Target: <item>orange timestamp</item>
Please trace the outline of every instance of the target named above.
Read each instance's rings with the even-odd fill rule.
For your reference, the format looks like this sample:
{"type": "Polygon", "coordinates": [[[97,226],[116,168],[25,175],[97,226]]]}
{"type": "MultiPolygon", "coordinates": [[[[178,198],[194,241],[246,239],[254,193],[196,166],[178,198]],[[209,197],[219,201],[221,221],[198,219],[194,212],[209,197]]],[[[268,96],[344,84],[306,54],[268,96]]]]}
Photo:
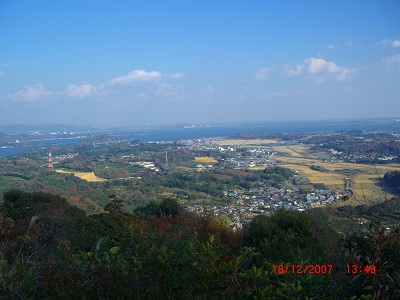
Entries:
{"type": "Polygon", "coordinates": [[[347,264],[346,266],[348,275],[349,274],[375,274],[377,271],[377,269],[375,265],[373,264],[367,265],[347,264]]]}
{"type": "Polygon", "coordinates": [[[273,272],[276,274],[331,274],[333,268],[333,264],[309,264],[305,265],[299,264],[286,264],[288,265],[281,264],[275,265],[277,264],[273,264],[273,272]]]}

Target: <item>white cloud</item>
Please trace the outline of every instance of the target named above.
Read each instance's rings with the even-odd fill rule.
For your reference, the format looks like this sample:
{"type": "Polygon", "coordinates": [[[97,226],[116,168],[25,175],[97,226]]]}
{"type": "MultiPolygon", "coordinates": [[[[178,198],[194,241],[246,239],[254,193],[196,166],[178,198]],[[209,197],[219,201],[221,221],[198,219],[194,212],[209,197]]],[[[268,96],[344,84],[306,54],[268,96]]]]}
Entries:
{"type": "MultiPolygon", "coordinates": [[[[125,76],[120,76],[112,79],[106,83],[101,83],[97,85],[85,84],[79,85],[71,84],[65,89],[64,93],[71,97],[77,97],[81,98],[98,94],[102,92],[106,93],[109,86],[128,85],[139,82],[147,82],[156,80],[162,77],[161,73],[157,71],[152,71],[148,72],[143,70],[134,70],[129,73],[125,76]]],[[[175,79],[181,78],[183,76],[181,73],[177,73],[166,76],[175,79]]]]}
{"type": "Polygon", "coordinates": [[[298,76],[302,75],[304,67],[305,66],[301,64],[297,64],[296,67],[292,68],[291,68],[288,66],[286,66],[284,67],[286,75],[289,77],[298,76]]]}
{"type": "Polygon", "coordinates": [[[264,68],[257,70],[254,74],[252,78],[253,81],[259,81],[265,79],[268,74],[271,70],[271,68],[264,68]]]}
{"type": "Polygon", "coordinates": [[[341,81],[345,80],[349,75],[355,71],[355,69],[347,68],[339,66],[333,62],[330,62],[320,58],[312,57],[304,60],[303,64],[298,64],[293,68],[286,66],[285,69],[286,75],[289,77],[304,75],[308,76],[318,81],[324,81],[328,79],[332,78],[336,80],[341,81]]]}
{"type": "Polygon", "coordinates": [[[395,55],[389,56],[384,59],[385,61],[385,62],[389,63],[393,63],[396,64],[400,63],[400,54],[395,55]]]}
{"type": "Polygon", "coordinates": [[[215,89],[213,86],[207,85],[209,86],[206,86],[203,90],[208,93],[212,93],[216,90],[215,89]]]}
{"type": "Polygon", "coordinates": [[[184,75],[183,73],[177,73],[173,74],[170,74],[168,77],[172,79],[181,79],[185,76],[184,75]]]}
{"type": "Polygon", "coordinates": [[[292,96],[298,96],[302,95],[302,93],[298,91],[279,91],[277,92],[265,92],[260,94],[260,96],[267,98],[276,98],[292,96]]]}
{"type": "Polygon", "coordinates": [[[26,102],[33,102],[41,99],[47,96],[49,96],[53,94],[53,93],[45,89],[44,85],[42,84],[38,84],[31,86],[27,86],[22,90],[19,91],[14,94],[11,95],[11,99],[12,98],[17,101],[26,102]]]}
{"type": "MultiPolygon", "coordinates": [[[[148,72],[143,70],[133,70],[125,76],[116,77],[110,80],[106,83],[92,84],[84,84],[78,85],[74,84],[70,84],[62,91],[54,93],[46,90],[43,84],[38,84],[31,86],[27,86],[22,90],[8,96],[16,101],[20,101],[31,102],[39,100],[47,96],[56,95],[65,95],[69,97],[81,98],[96,95],[105,94],[108,92],[118,92],[120,86],[128,85],[141,82],[150,82],[157,81],[162,78],[166,80],[177,80],[183,77],[183,73],[166,74],[164,75],[157,71],[152,71],[148,72]]],[[[161,83],[153,89],[153,94],[158,96],[165,95],[170,96],[174,94],[171,84],[161,83]]],[[[5,73],[0,70],[0,78],[5,76],[5,73]]]]}
{"type": "Polygon", "coordinates": [[[121,84],[128,85],[126,84],[131,84],[136,82],[147,81],[152,81],[160,78],[161,77],[161,73],[157,71],[153,71],[147,72],[143,70],[134,70],[129,73],[125,76],[122,76],[114,78],[109,81],[109,85],[121,84]]]}
{"type": "Polygon", "coordinates": [[[91,85],[89,84],[84,84],[79,86],[72,84],[71,84],[66,88],[65,92],[68,96],[75,97],[83,97],[92,95],[96,93],[97,92],[99,88],[91,85]]]}
{"type": "Polygon", "coordinates": [[[155,95],[158,96],[162,96],[166,97],[175,96],[176,94],[176,93],[173,88],[170,84],[162,83],[160,84],[159,84],[157,88],[154,92],[155,95]]]}
{"type": "MultiPolygon", "coordinates": [[[[10,64],[4,63],[0,63],[0,67],[3,68],[7,68],[9,65],[10,64]]],[[[5,77],[6,73],[4,71],[0,71],[0,78],[1,78],[5,77]]]]}
{"type": "Polygon", "coordinates": [[[332,44],[328,44],[326,47],[326,48],[331,50],[339,47],[339,45],[332,44]]]}
{"type": "Polygon", "coordinates": [[[380,43],[383,47],[384,48],[400,48],[400,39],[396,39],[394,40],[386,38],[387,39],[382,40],[380,43]]]}
{"type": "Polygon", "coordinates": [[[400,54],[396,54],[396,55],[389,56],[384,58],[383,60],[385,64],[389,69],[393,69],[399,71],[400,73],[400,54]]]}

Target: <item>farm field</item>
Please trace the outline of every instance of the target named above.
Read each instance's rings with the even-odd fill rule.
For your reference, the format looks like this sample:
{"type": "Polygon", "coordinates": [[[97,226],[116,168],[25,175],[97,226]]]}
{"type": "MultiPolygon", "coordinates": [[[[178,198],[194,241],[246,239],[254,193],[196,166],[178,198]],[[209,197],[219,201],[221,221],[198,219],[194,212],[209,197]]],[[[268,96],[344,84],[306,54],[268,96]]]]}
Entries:
{"type": "Polygon", "coordinates": [[[287,156],[297,158],[302,158],[304,155],[308,150],[308,148],[303,146],[297,145],[288,146],[284,146],[280,145],[281,146],[275,146],[271,147],[272,150],[278,152],[278,155],[281,154],[285,155],[285,157],[287,156]]]}
{"type": "Polygon", "coordinates": [[[315,184],[322,183],[328,187],[333,188],[343,188],[345,178],[350,178],[351,182],[351,189],[354,196],[350,199],[350,203],[355,204],[372,204],[385,198],[389,198],[393,195],[384,192],[379,184],[379,178],[383,177],[385,173],[392,171],[400,170],[400,164],[370,165],[366,164],[348,163],[339,162],[337,163],[328,162],[318,159],[306,158],[299,156],[299,153],[306,153],[306,147],[298,146],[296,149],[291,146],[275,146],[272,150],[279,152],[274,156],[280,166],[298,171],[308,178],[311,183],[315,184]],[[317,171],[310,168],[312,166],[322,167],[326,171],[317,171]]]}
{"type": "Polygon", "coordinates": [[[232,139],[228,139],[224,140],[221,140],[213,141],[220,146],[246,146],[250,147],[251,146],[259,146],[264,145],[277,144],[278,142],[277,140],[269,139],[252,139],[248,140],[232,139]]]}
{"type": "Polygon", "coordinates": [[[195,157],[195,162],[204,163],[214,163],[218,162],[217,160],[212,157],[195,157]]]}
{"type": "Polygon", "coordinates": [[[345,175],[332,172],[321,172],[310,169],[310,167],[302,165],[292,164],[284,164],[280,167],[283,167],[298,171],[310,180],[311,183],[315,184],[322,183],[329,187],[334,188],[342,188],[344,183],[345,175]]]}
{"type": "Polygon", "coordinates": [[[355,201],[368,202],[370,201],[375,202],[380,198],[382,199],[388,196],[393,196],[386,193],[380,188],[379,181],[380,175],[376,174],[357,174],[352,178],[353,182],[352,185],[353,197],[355,201]]]}
{"type": "Polygon", "coordinates": [[[70,170],[67,170],[55,169],[56,172],[61,173],[73,174],[73,175],[82,179],[89,182],[102,182],[107,180],[96,176],[94,173],[95,172],[82,172],[70,170]]]}

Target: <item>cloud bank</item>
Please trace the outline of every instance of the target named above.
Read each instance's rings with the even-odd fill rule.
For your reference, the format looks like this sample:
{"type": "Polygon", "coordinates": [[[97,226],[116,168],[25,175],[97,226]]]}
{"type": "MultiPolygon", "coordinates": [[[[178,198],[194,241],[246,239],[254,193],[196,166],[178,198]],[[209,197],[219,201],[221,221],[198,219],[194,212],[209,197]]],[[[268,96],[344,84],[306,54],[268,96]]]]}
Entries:
{"type": "MultiPolygon", "coordinates": [[[[38,84],[30,86],[27,86],[23,89],[9,96],[14,100],[22,102],[31,102],[40,100],[47,96],[56,95],[65,96],[73,98],[82,98],[100,94],[103,93],[107,93],[107,88],[122,86],[133,85],[141,83],[143,84],[151,82],[158,81],[162,78],[169,80],[177,80],[183,77],[183,73],[167,74],[163,75],[161,72],[157,71],[133,70],[126,75],[113,78],[106,83],[100,83],[96,85],[86,84],[77,85],[70,83],[62,92],[52,92],[45,89],[43,84],[38,84]]],[[[160,93],[160,87],[155,92],[155,94],[160,93]]],[[[0,77],[3,75],[0,71],[0,77]]],[[[163,86],[163,90],[165,90],[165,86],[163,86]]]]}
{"type": "Polygon", "coordinates": [[[45,97],[50,96],[53,94],[51,91],[46,90],[43,84],[36,84],[32,86],[27,86],[22,90],[19,91],[14,94],[11,95],[11,98],[16,101],[25,102],[32,102],[37,101],[45,97]]]}
{"type": "Polygon", "coordinates": [[[129,73],[125,76],[123,76],[117,77],[109,81],[108,85],[122,84],[124,85],[136,83],[136,82],[151,81],[161,78],[161,73],[157,71],[153,71],[147,72],[143,70],[134,70],[129,73]]]}
{"type": "Polygon", "coordinates": [[[334,79],[338,81],[342,81],[347,79],[349,75],[355,71],[355,69],[347,68],[338,66],[336,63],[327,61],[323,59],[311,57],[312,58],[305,59],[302,64],[298,64],[294,67],[285,67],[285,72],[288,77],[292,77],[305,75],[310,77],[318,81],[325,81],[329,79],[334,79]]]}
{"type": "Polygon", "coordinates": [[[83,97],[95,94],[98,90],[98,87],[93,86],[89,84],[84,84],[79,86],[72,84],[71,84],[66,88],[65,93],[65,94],[71,97],[83,97]]]}
{"type": "Polygon", "coordinates": [[[265,79],[267,76],[269,72],[270,74],[271,68],[263,68],[258,70],[254,73],[254,74],[252,78],[253,81],[259,81],[265,79]]]}
{"type": "Polygon", "coordinates": [[[400,72],[400,54],[396,54],[398,55],[394,55],[386,57],[383,60],[386,66],[387,67],[392,70],[396,70],[396,71],[400,72]]]}
{"type": "Polygon", "coordinates": [[[385,48],[400,48],[400,39],[396,39],[394,40],[386,38],[386,39],[383,40],[379,43],[385,48]]]}

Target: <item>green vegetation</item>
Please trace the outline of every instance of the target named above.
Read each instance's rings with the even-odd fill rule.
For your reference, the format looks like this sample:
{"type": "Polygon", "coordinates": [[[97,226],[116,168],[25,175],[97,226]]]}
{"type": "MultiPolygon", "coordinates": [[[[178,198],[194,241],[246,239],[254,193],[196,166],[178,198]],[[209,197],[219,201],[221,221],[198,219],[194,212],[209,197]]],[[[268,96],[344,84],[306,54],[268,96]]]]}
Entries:
{"type": "Polygon", "coordinates": [[[313,165],[309,167],[311,168],[309,169],[321,172],[325,172],[326,170],[326,169],[320,166],[314,165],[313,165]]]}
{"type": "MultiPolygon", "coordinates": [[[[253,219],[249,226],[246,230],[244,236],[244,243],[246,246],[253,247],[263,255],[263,257],[268,257],[273,262],[281,261],[286,262],[297,262],[312,258],[318,262],[323,256],[324,249],[322,239],[318,237],[309,215],[300,213],[295,211],[286,211],[282,209],[270,217],[264,216],[259,216],[253,219]]],[[[326,251],[329,248],[325,247],[326,251]]]]}
{"type": "Polygon", "coordinates": [[[184,209],[175,199],[171,198],[165,198],[159,203],[152,201],[146,205],[142,207],[135,208],[135,214],[145,219],[150,219],[156,217],[176,217],[184,214],[184,209]]]}
{"type": "Polygon", "coordinates": [[[398,269],[400,253],[400,237],[397,229],[385,230],[387,225],[373,220],[399,207],[400,199],[393,199],[366,211],[358,207],[347,216],[350,223],[361,216],[371,219],[370,223],[357,231],[340,233],[331,225],[333,220],[344,217],[344,209],[330,211],[321,209],[304,212],[279,210],[270,217],[262,216],[256,218],[242,231],[229,231],[222,219],[217,219],[206,212],[201,215],[190,215],[170,196],[137,209],[136,214],[127,214],[120,210],[122,204],[116,195],[110,195],[107,212],[88,216],[81,210],[71,205],[62,197],[41,192],[31,193],[16,191],[10,191],[4,194],[4,202],[0,210],[0,298],[5,299],[187,299],[385,299],[398,299],[400,295],[398,269]],[[332,265],[332,270],[326,274],[293,274],[297,266],[316,265],[332,265]],[[348,274],[346,264],[364,266],[375,265],[377,272],[348,274]]]}
{"type": "Polygon", "coordinates": [[[316,151],[333,149],[340,152],[339,157],[342,157],[346,161],[352,162],[382,164],[398,162],[400,161],[400,143],[396,135],[386,133],[382,133],[358,131],[350,131],[337,134],[315,135],[303,141],[303,143],[313,145],[311,149],[316,151]],[[391,157],[391,159],[381,159],[385,157],[391,157]]]}
{"type": "MultiPolygon", "coordinates": [[[[95,145],[87,142],[52,151],[56,169],[92,172],[107,181],[89,182],[70,174],[57,173],[46,168],[47,151],[39,150],[2,158],[0,166],[0,205],[0,299],[11,299],[182,299],[361,299],[396,299],[400,297],[398,267],[400,263],[400,200],[396,198],[379,204],[320,208],[302,212],[296,211],[274,210],[283,204],[301,202],[302,196],[288,181],[296,181],[302,194],[328,188],[323,184],[312,184],[303,177],[293,180],[293,171],[271,164],[262,170],[234,169],[229,159],[244,160],[251,157],[247,148],[224,153],[195,146],[186,148],[174,143],[160,143],[122,142],[105,140],[95,145]],[[332,270],[326,274],[294,274],[297,266],[332,265],[332,270]],[[220,214],[221,210],[205,206],[196,208],[199,214],[189,213],[181,203],[225,206],[224,214],[220,214]],[[348,264],[366,267],[373,265],[378,272],[348,274],[348,264]],[[195,156],[213,156],[218,162],[202,168],[196,167],[195,156]],[[261,215],[246,223],[252,216],[266,212],[271,215],[261,215]],[[164,163],[167,150],[169,166],[164,163]]],[[[394,192],[398,187],[399,172],[390,172],[384,176],[384,186],[394,192]]],[[[309,137],[281,134],[280,138],[289,141],[309,137]]],[[[326,170],[316,165],[310,167],[322,172],[326,170]]]]}
{"type": "Polygon", "coordinates": [[[329,188],[322,183],[315,183],[317,184],[313,184],[313,188],[317,190],[329,190],[329,188]]]}
{"type": "Polygon", "coordinates": [[[393,172],[389,172],[384,175],[383,181],[385,186],[395,194],[398,195],[400,195],[400,171],[395,171],[393,172]]]}
{"type": "Polygon", "coordinates": [[[253,187],[257,181],[262,181],[266,184],[279,188],[284,183],[291,171],[278,167],[263,171],[235,170],[218,163],[202,172],[197,172],[194,157],[211,155],[218,159],[227,156],[216,151],[205,151],[181,149],[176,143],[156,144],[158,143],[125,142],[109,141],[106,148],[96,144],[101,151],[91,151],[93,147],[93,142],[84,142],[60,149],[53,149],[54,169],[83,172],[94,172],[96,176],[107,180],[102,182],[89,182],[70,174],[51,171],[46,168],[47,152],[42,149],[7,157],[0,159],[0,191],[5,192],[11,189],[20,189],[26,191],[44,191],[65,196],[69,202],[91,214],[103,212],[103,208],[107,203],[108,195],[115,194],[124,204],[123,211],[132,212],[138,207],[157,199],[158,195],[168,193],[188,203],[199,203],[204,200],[214,204],[227,203],[223,193],[229,189],[244,190],[253,187]],[[158,172],[139,166],[135,162],[153,162],[158,172]],[[165,157],[168,150],[169,169],[164,171],[165,157]]]}

